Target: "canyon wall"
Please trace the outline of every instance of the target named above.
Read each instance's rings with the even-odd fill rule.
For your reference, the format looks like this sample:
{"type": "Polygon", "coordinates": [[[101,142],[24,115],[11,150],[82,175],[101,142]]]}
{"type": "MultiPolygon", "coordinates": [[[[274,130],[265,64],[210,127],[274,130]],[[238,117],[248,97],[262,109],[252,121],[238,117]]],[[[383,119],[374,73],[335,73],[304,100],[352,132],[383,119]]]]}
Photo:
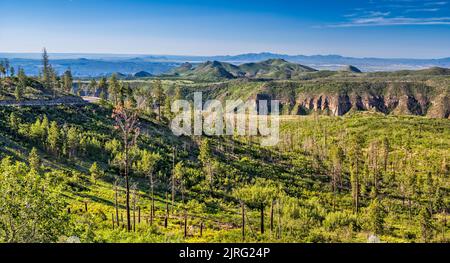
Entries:
{"type": "Polygon", "coordinates": [[[300,115],[306,115],[315,112],[328,115],[337,116],[342,116],[353,111],[372,111],[386,114],[403,115],[413,115],[426,116],[436,118],[450,118],[450,97],[448,89],[442,89],[437,92],[434,88],[426,87],[416,88],[408,84],[396,85],[387,84],[383,87],[376,89],[369,88],[366,90],[360,88],[356,89],[348,88],[332,92],[323,91],[317,92],[313,90],[306,92],[292,92],[290,96],[286,95],[280,95],[280,92],[273,91],[268,94],[258,94],[255,98],[265,98],[278,99],[283,108],[282,112],[285,114],[300,115]]]}

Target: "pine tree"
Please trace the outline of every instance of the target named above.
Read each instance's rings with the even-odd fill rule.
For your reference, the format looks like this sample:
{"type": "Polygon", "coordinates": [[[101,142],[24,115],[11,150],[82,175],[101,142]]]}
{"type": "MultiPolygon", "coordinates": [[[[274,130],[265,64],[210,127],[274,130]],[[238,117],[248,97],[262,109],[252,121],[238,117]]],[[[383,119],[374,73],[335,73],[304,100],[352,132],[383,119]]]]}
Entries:
{"type": "Polygon", "coordinates": [[[97,85],[98,87],[96,80],[94,79],[92,79],[89,84],[88,87],[88,88],[90,95],[95,96],[97,88],[97,85]]]}
{"type": "Polygon", "coordinates": [[[0,61],[0,77],[5,76],[6,74],[6,70],[4,64],[4,62],[2,61],[0,61]]]}
{"type": "Polygon", "coordinates": [[[338,183],[341,188],[342,186],[342,168],[345,157],[343,149],[339,146],[336,146],[331,148],[331,153],[332,169],[331,174],[332,172],[332,179],[331,181],[333,193],[334,192],[338,190],[338,183]]]}
{"type": "Polygon", "coordinates": [[[29,138],[30,138],[36,142],[38,142],[40,141],[43,134],[43,132],[41,129],[41,120],[38,118],[36,118],[36,121],[30,126],[29,135],[28,133],[29,138]]]}
{"type": "Polygon", "coordinates": [[[10,68],[10,64],[9,60],[5,58],[4,61],[4,67],[6,71],[6,75],[9,75],[10,68]]]}
{"type": "Polygon", "coordinates": [[[161,121],[161,106],[163,105],[164,99],[164,95],[161,79],[160,81],[159,79],[154,81],[153,86],[155,100],[154,102],[158,109],[158,120],[161,121]]]}
{"type": "Polygon", "coordinates": [[[183,162],[178,162],[175,166],[173,173],[174,175],[174,179],[180,190],[181,191],[183,203],[184,203],[185,199],[185,185],[186,187],[185,179],[186,181],[185,174],[185,168],[183,162]]]}
{"type": "Polygon", "coordinates": [[[348,153],[349,157],[350,170],[351,180],[350,178],[352,190],[353,206],[354,213],[358,213],[360,200],[359,201],[360,187],[360,178],[362,170],[363,164],[363,158],[362,145],[363,141],[361,136],[357,133],[352,139],[350,143],[350,148],[348,153]]]}
{"type": "Polygon", "coordinates": [[[171,100],[169,96],[166,96],[164,104],[164,117],[168,120],[169,124],[172,118],[173,118],[173,114],[171,110],[171,100]]]}
{"type": "Polygon", "coordinates": [[[118,101],[119,85],[119,83],[117,79],[117,75],[114,73],[109,80],[109,87],[108,92],[111,97],[110,98],[114,104],[115,105],[117,105],[118,101]]]}
{"type": "Polygon", "coordinates": [[[102,77],[99,81],[97,87],[98,85],[99,93],[99,94],[104,93],[105,99],[106,99],[108,85],[106,79],[107,78],[102,77]]]}
{"type": "Polygon", "coordinates": [[[23,68],[19,68],[18,74],[17,78],[18,76],[18,83],[21,89],[24,90],[26,87],[28,83],[28,79],[25,73],[23,68]]]}
{"type": "Polygon", "coordinates": [[[82,94],[82,92],[84,88],[81,82],[81,80],[78,80],[77,83],[77,95],[81,96],[82,94]]]}
{"type": "Polygon", "coordinates": [[[13,112],[11,112],[9,116],[9,123],[8,123],[11,130],[16,131],[19,129],[20,120],[18,116],[13,112]]]}
{"type": "Polygon", "coordinates": [[[45,135],[47,134],[49,127],[49,121],[47,115],[44,115],[42,119],[41,125],[41,129],[44,131],[45,135]]]}
{"type": "Polygon", "coordinates": [[[48,87],[52,89],[53,91],[53,97],[56,98],[57,91],[61,91],[62,89],[62,85],[61,80],[58,76],[55,70],[50,66],[49,73],[50,82],[48,87]]]}
{"type": "Polygon", "coordinates": [[[48,130],[47,140],[49,147],[50,151],[55,155],[57,155],[58,148],[60,136],[59,129],[56,122],[54,121],[52,121],[48,130]]]}
{"type": "Polygon", "coordinates": [[[369,145],[367,157],[367,170],[368,180],[373,182],[371,183],[372,187],[372,193],[375,197],[377,196],[380,189],[379,188],[381,178],[380,174],[381,174],[380,168],[379,153],[380,144],[378,140],[375,140],[371,142],[370,141],[369,145]]]}
{"type": "Polygon", "coordinates": [[[70,69],[69,69],[64,72],[63,80],[64,90],[69,93],[72,91],[73,81],[73,79],[72,74],[70,69]]]}
{"type": "Polygon", "coordinates": [[[14,94],[16,101],[21,101],[23,96],[23,90],[21,86],[19,85],[18,84],[15,88],[14,94]]]}
{"type": "Polygon", "coordinates": [[[209,182],[209,184],[211,192],[212,192],[214,183],[213,167],[213,158],[211,149],[210,140],[207,138],[201,141],[200,151],[198,159],[199,159],[203,166],[203,169],[206,175],[206,177],[209,182]]]}
{"type": "Polygon", "coordinates": [[[379,235],[383,233],[384,225],[384,212],[381,204],[378,198],[374,198],[372,202],[369,207],[369,220],[371,231],[372,231],[376,234],[379,235]]]}
{"type": "Polygon", "coordinates": [[[145,100],[145,104],[147,108],[148,113],[152,115],[154,111],[153,112],[155,104],[155,100],[151,91],[150,87],[145,87],[141,90],[142,96],[143,96],[145,100]]]}
{"type": "Polygon", "coordinates": [[[99,166],[98,166],[97,162],[94,162],[91,166],[89,170],[91,177],[93,180],[95,184],[97,182],[95,181],[103,176],[103,172],[99,166]]]}
{"type": "Polygon", "coordinates": [[[99,95],[100,101],[102,104],[106,102],[107,98],[107,96],[105,92],[103,91],[101,91],[99,95]]]}
{"type": "Polygon", "coordinates": [[[29,154],[28,159],[28,161],[30,169],[38,172],[40,168],[41,161],[38,153],[36,148],[34,147],[33,147],[29,154]]]}
{"type": "Polygon", "coordinates": [[[42,80],[46,87],[50,87],[51,79],[51,66],[49,61],[49,57],[46,48],[44,48],[42,54],[42,67],[43,65],[42,72],[42,80]]]}
{"type": "Polygon", "coordinates": [[[79,137],[77,129],[74,127],[70,127],[67,132],[67,145],[69,158],[76,156],[78,147],[79,145],[79,137]]]}

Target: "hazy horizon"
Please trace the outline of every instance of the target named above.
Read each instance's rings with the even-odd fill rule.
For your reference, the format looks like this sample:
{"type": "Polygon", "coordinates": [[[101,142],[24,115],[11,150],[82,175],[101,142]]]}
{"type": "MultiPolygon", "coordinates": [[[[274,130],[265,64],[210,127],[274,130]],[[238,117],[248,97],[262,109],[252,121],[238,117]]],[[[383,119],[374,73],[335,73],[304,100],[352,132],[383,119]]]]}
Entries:
{"type": "MultiPolygon", "coordinates": [[[[214,54],[209,54],[205,55],[201,54],[196,55],[182,54],[171,54],[143,53],[109,53],[87,52],[54,52],[48,51],[49,56],[74,56],[74,58],[83,58],[83,56],[105,56],[112,57],[117,56],[125,58],[134,57],[152,56],[183,57],[216,57],[235,56],[253,54],[271,54],[285,56],[305,56],[309,57],[314,56],[336,56],[361,59],[373,59],[371,58],[380,59],[405,59],[424,60],[445,59],[450,58],[450,54],[446,56],[436,57],[390,57],[368,56],[351,56],[343,54],[332,54],[318,53],[308,54],[294,53],[290,54],[286,53],[262,51],[258,52],[234,53],[214,54]]],[[[7,54],[11,56],[10,58],[15,58],[34,59],[36,58],[25,57],[26,55],[30,56],[34,56],[39,59],[43,51],[17,52],[4,52],[0,50],[0,55],[4,55],[7,54]],[[23,57],[14,57],[14,55],[20,55],[25,56],[23,57]]],[[[70,59],[68,58],[55,58],[58,59],[70,59]]]]}
{"type": "Polygon", "coordinates": [[[107,1],[67,0],[63,1],[47,0],[38,1],[24,0],[20,1],[0,1],[0,9],[7,10],[0,18],[0,23],[9,25],[0,29],[0,52],[17,53],[40,52],[43,46],[53,53],[131,54],[165,54],[185,56],[207,56],[267,52],[294,55],[338,54],[346,57],[373,58],[440,58],[450,57],[450,4],[446,1],[429,0],[351,1],[234,1],[176,0],[168,1],[152,0],[107,1]]]}

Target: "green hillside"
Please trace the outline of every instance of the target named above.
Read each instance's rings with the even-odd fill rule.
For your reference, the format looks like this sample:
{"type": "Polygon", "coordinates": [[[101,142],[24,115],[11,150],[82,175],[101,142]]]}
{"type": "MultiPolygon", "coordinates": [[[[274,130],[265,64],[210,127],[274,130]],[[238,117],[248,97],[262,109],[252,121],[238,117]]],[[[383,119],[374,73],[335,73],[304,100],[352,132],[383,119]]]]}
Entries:
{"type": "MultiPolygon", "coordinates": [[[[83,242],[180,242],[184,241],[209,242],[241,241],[239,190],[245,198],[247,191],[278,191],[274,197],[275,227],[270,231],[271,202],[267,203],[265,233],[260,234],[259,211],[248,198],[248,220],[246,241],[301,242],[364,242],[369,234],[376,231],[384,242],[422,241],[420,212],[429,204],[433,206],[431,222],[436,228],[429,240],[441,240],[450,238],[450,229],[441,225],[447,217],[441,208],[449,205],[448,161],[450,144],[449,122],[418,118],[386,118],[375,115],[355,115],[341,119],[327,118],[303,118],[287,120],[282,125],[282,144],[272,149],[259,148],[256,138],[230,139],[210,138],[207,144],[209,153],[206,161],[200,156],[198,140],[180,139],[170,136],[170,131],[144,116],[140,119],[142,131],[135,161],[137,165],[145,149],[158,154],[162,157],[155,170],[157,181],[154,226],[149,225],[150,204],[148,179],[133,165],[130,185],[136,186],[136,207],[132,210],[134,231],[126,233],[123,178],[113,160],[120,151],[120,144],[108,109],[93,105],[80,108],[67,107],[49,108],[23,108],[17,111],[2,109],[1,157],[30,164],[31,147],[37,147],[41,163],[38,174],[59,191],[60,207],[67,217],[47,219],[62,228],[54,241],[73,235],[80,237],[83,242]],[[351,202],[351,134],[362,134],[360,164],[367,169],[361,176],[360,214],[353,214],[351,202]],[[55,120],[61,135],[54,150],[48,141],[48,136],[35,134],[36,120],[46,117],[51,124],[55,120]],[[172,146],[177,146],[176,162],[183,161],[176,169],[182,169],[184,189],[177,182],[174,207],[171,203],[172,146]],[[389,142],[389,153],[386,171],[380,158],[378,168],[371,167],[369,162],[375,148],[383,145],[379,138],[386,138],[389,142]],[[333,178],[330,173],[334,170],[336,146],[344,150],[338,187],[333,189],[333,178]],[[119,180],[119,225],[111,225],[115,214],[115,198],[114,183],[119,180]],[[76,129],[77,144],[72,146],[66,142],[72,128],[76,129]],[[90,170],[95,161],[98,165],[101,176],[95,178],[90,170]],[[187,214],[188,233],[185,239],[183,229],[185,210],[187,214]],[[164,225],[167,203],[170,212],[167,229],[164,225]],[[380,173],[376,190],[373,181],[374,172],[380,173]],[[374,207],[374,190],[380,201],[380,207],[374,207]],[[210,164],[213,168],[212,182],[208,176],[210,164]],[[380,218],[372,216],[380,208],[380,218]],[[167,202],[165,196],[168,191],[169,195],[167,202]],[[183,206],[182,195],[186,199],[183,206]]],[[[10,169],[7,159],[3,159],[1,171],[10,169]]],[[[376,148],[377,155],[382,153],[382,148],[376,148]]]]}
{"type": "Polygon", "coordinates": [[[12,78],[0,78],[0,100],[17,100],[15,99],[24,100],[41,99],[45,100],[65,96],[69,94],[61,89],[57,90],[53,90],[47,87],[40,82],[32,78],[24,78],[14,77],[12,78]]]}
{"type": "Polygon", "coordinates": [[[280,101],[283,114],[292,115],[307,115],[315,112],[325,115],[341,116],[354,111],[369,111],[382,113],[388,115],[417,115],[438,118],[450,118],[450,79],[445,76],[420,75],[417,73],[412,75],[392,77],[366,75],[370,73],[328,72],[319,71],[319,72],[306,73],[309,79],[297,80],[272,80],[236,79],[214,83],[206,83],[198,82],[178,86],[188,93],[201,90],[207,99],[219,99],[225,101],[231,99],[255,99],[259,94],[280,101]],[[312,75],[327,73],[321,76],[312,75]]]}
{"type": "MultiPolygon", "coordinates": [[[[223,91],[245,99],[255,89],[263,88],[280,96],[289,95],[289,86],[271,87],[279,82],[233,80],[229,82],[202,86],[198,83],[169,81],[128,82],[130,89],[114,91],[114,79],[107,81],[108,97],[97,104],[74,106],[0,106],[0,194],[6,198],[0,198],[0,242],[63,242],[74,236],[86,242],[366,242],[370,235],[377,235],[382,242],[447,242],[450,238],[449,218],[450,192],[449,170],[450,126],[448,119],[389,115],[368,111],[352,111],[344,116],[323,116],[318,112],[306,116],[284,115],[281,122],[280,143],[273,147],[261,147],[259,136],[229,136],[213,137],[203,136],[175,137],[168,127],[172,114],[166,108],[174,98],[190,98],[194,90],[205,90],[205,98],[224,96],[223,91]],[[128,137],[126,150],[117,115],[125,112],[138,114],[138,137],[128,137]],[[128,231],[126,197],[129,193],[130,227],[128,231]],[[242,233],[242,208],[245,214],[244,237],[242,233]],[[125,171],[128,171],[129,187],[127,192],[125,171]],[[169,103],[149,103],[145,101],[164,101],[169,103]]],[[[366,89],[362,81],[355,89],[366,89]]],[[[419,91],[425,88],[417,86],[408,89],[419,91]]],[[[118,87],[129,87],[124,83],[117,82],[118,87]]],[[[300,89],[297,82],[286,82],[300,89]]],[[[327,90],[334,89],[331,83],[327,90]]]]}
{"type": "Polygon", "coordinates": [[[237,78],[268,79],[286,79],[297,78],[305,72],[315,72],[316,70],[306,66],[288,62],[282,59],[270,59],[265,61],[254,63],[248,63],[237,66],[229,63],[214,61],[210,61],[200,64],[195,67],[188,63],[181,66],[173,71],[174,75],[180,77],[189,78],[197,80],[210,81],[214,81],[237,78]]]}
{"type": "Polygon", "coordinates": [[[298,64],[288,62],[282,59],[272,59],[257,63],[249,63],[240,65],[239,68],[244,72],[246,77],[264,79],[293,79],[297,78],[302,74],[306,72],[313,72],[318,71],[306,66],[298,64]]]}

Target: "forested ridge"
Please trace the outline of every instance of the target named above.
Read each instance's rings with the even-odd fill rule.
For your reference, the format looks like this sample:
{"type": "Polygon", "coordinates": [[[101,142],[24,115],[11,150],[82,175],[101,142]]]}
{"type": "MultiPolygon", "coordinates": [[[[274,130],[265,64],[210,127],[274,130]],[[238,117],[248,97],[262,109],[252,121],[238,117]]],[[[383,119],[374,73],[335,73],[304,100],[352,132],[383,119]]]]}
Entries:
{"type": "Polygon", "coordinates": [[[319,112],[310,112],[308,116],[285,116],[281,123],[281,141],[276,147],[261,147],[257,136],[233,136],[211,137],[205,136],[175,137],[168,126],[174,114],[168,110],[175,99],[190,98],[193,90],[205,90],[210,98],[222,94],[223,86],[230,85],[227,96],[238,97],[259,85],[259,81],[244,81],[221,84],[214,89],[202,88],[205,84],[175,79],[155,79],[139,82],[122,81],[114,75],[107,79],[74,80],[69,69],[60,77],[53,71],[45,51],[41,76],[29,77],[19,68],[18,73],[2,70],[0,85],[2,100],[16,100],[53,99],[65,96],[90,95],[100,97],[96,104],[74,105],[0,107],[0,242],[7,242],[124,242],[365,242],[378,239],[382,242],[448,242],[450,238],[449,218],[450,194],[450,123],[448,119],[418,116],[388,115],[375,111],[354,109],[344,116],[328,116],[319,112]]]}

